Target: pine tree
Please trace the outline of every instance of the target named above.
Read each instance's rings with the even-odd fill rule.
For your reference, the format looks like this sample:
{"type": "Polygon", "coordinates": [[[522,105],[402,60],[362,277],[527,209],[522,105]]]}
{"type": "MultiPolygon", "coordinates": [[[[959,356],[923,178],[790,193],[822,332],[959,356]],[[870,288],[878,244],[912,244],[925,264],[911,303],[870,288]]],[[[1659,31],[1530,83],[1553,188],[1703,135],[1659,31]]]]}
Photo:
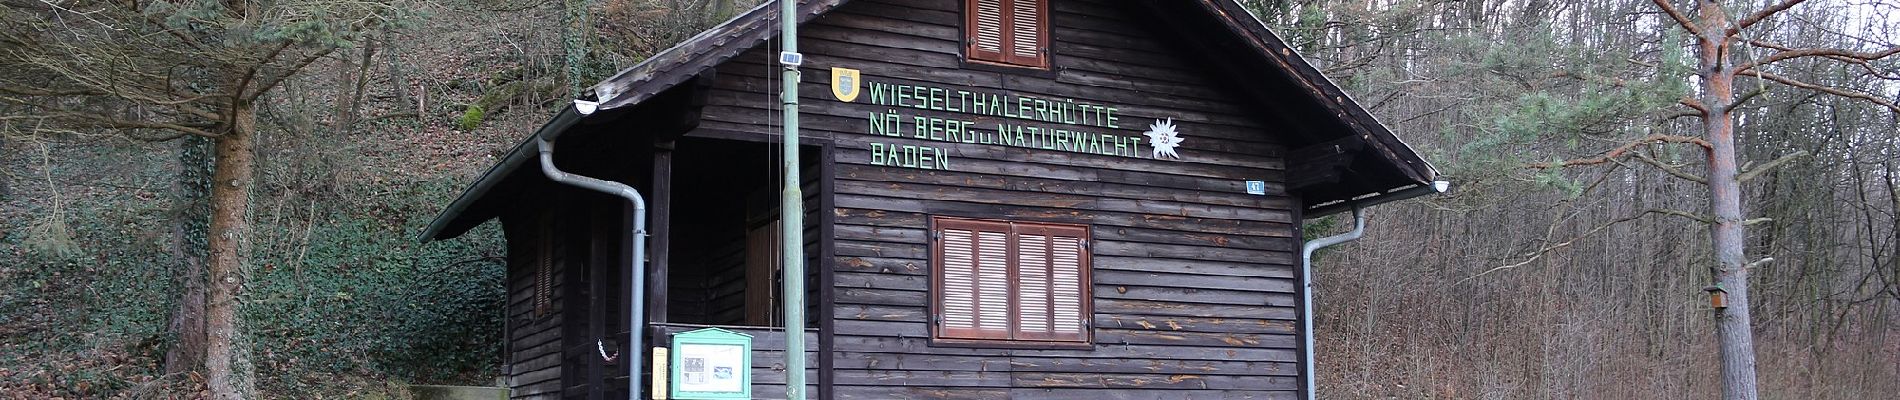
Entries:
{"type": "MultiPolygon", "coordinates": [[[[18,129],[54,136],[100,136],[142,141],[167,141],[190,136],[211,141],[212,170],[208,198],[208,237],[198,238],[205,248],[203,362],[213,399],[252,398],[252,376],[238,314],[251,229],[249,198],[258,167],[254,147],[258,138],[257,103],[276,87],[337,50],[363,42],[368,35],[403,18],[410,7],[387,0],[341,2],[325,0],[232,0],[196,2],[79,0],[58,2],[0,2],[0,66],[0,104],[6,107],[5,122],[18,129]]],[[[181,328],[180,334],[196,335],[193,328],[181,328]]],[[[194,344],[196,337],[178,341],[194,344]]]]}

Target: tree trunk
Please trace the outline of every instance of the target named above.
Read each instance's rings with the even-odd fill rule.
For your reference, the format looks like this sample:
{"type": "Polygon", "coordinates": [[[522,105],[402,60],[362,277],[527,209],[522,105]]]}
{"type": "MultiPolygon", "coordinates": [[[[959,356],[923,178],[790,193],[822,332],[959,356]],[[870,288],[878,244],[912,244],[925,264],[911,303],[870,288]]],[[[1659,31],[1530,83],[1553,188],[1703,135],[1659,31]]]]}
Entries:
{"type": "Polygon", "coordinates": [[[1709,144],[1708,180],[1710,206],[1715,218],[1710,227],[1712,245],[1716,263],[1712,276],[1717,287],[1726,292],[1726,307],[1714,309],[1722,366],[1723,398],[1729,400],[1755,400],[1758,394],[1749,304],[1748,275],[1744,261],[1745,234],[1742,215],[1733,117],[1728,107],[1734,102],[1734,72],[1728,63],[1730,39],[1719,35],[1730,25],[1727,16],[1713,0],[1699,0],[1704,36],[1699,39],[1700,74],[1704,80],[1700,102],[1706,109],[1703,126],[1709,144]]]}
{"type": "MultiPolygon", "coordinates": [[[[347,51],[342,51],[343,55],[338,58],[341,64],[336,69],[336,100],[334,104],[332,128],[337,132],[337,137],[343,137],[346,129],[351,125],[355,116],[351,114],[355,107],[355,91],[358,67],[353,62],[353,58],[348,55],[347,51]]],[[[366,59],[364,64],[368,65],[366,59]]]]}
{"type": "Polygon", "coordinates": [[[378,41],[371,37],[363,40],[360,58],[353,62],[346,51],[340,59],[344,63],[338,68],[337,99],[333,128],[339,139],[346,136],[351,128],[359,119],[364,95],[369,78],[369,68],[372,63],[372,57],[376,54],[378,41]]]}
{"type": "MultiPolygon", "coordinates": [[[[1720,342],[1724,400],[1753,400],[1757,398],[1756,365],[1752,335],[1749,302],[1749,272],[1744,261],[1745,234],[1743,224],[1732,118],[1726,113],[1711,113],[1718,115],[1704,120],[1711,146],[1709,164],[1710,206],[1716,218],[1710,229],[1716,264],[1713,277],[1717,286],[1726,292],[1727,307],[1714,310],[1720,342]]],[[[1711,81],[1711,88],[1728,85],[1732,83],[1711,81]]]]}
{"type": "MultiPolygon", "coordinates": [[[[0,201],[5,201],[10,194],[10,186],[6,176],[0,174],[0,201]]],[[[0,153],[4,153],[6,148],[6,139],[0,136],[0,153]]]]}
{"type": "Polygon", "coordinates": [[[205,321],[205,278],[204,265],[207,209],[206,197],[211,185],[210,140],[199,136],[188,136],[180,141],[179,169],[174,184],[174,195],[177,202],[173,217],[173,253],[178,262],[175,278],[180,285],[179,300],[168,327],[175,340],[167,351],[164,362],[164,372],[168,374],[192,371],[203,367],[206,348],[205,321]]]}
{"type": "Polygon", "coordinates": [[[248,356],[238,345],[238,308],[249,236],[248,199],[255,167],[253,143],[255,132],[255,111],[251,103],[240,101],[232,106],[232,127],[216,139],[216,163],[211,200],[212,215],[208,245],[210,259],[207,267],[210,279],[208,295],[205,300],[207,311],[207,341],[205,362],[212,398],[217,400],[242,399],[250,396],[252,384],[248,356]]]}

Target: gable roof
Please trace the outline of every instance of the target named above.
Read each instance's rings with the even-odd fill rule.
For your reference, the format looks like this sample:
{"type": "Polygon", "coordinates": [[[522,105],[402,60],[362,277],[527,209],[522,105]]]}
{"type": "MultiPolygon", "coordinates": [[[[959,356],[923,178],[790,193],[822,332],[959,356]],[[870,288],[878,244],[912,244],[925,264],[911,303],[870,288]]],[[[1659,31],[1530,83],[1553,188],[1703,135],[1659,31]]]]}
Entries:
{"type": "MultiPolygon", "coordinates": [[[[1207,54],[1224,54],[1215,65],[1230,76],[1247,77],[1264,73],[1263,79],[1235,79],[1244,92],[1257,97],[1292,90],[1314,101],[1288,106],[1302,110],[1275,110],[1283,114],[1331,116],[1316,123],[1329,128],[1306,133],[1292,141],[1296,148],[1288,153],[1288,178],[1297,182],[1306,217],[1340,212],[1351,207],[1398,200],[1444,190],[1433,184],[1438,172],[1373,117],[1235,0],[1117,0],[1121,4],[1144,9],[1196,47],[1207,54]]],[[[745,51],[780,34],[778,6],[770,0],[592,86],[574,107],[566,107],[484,174],[432,221],[419,238],[424,241],[453,238],[496,216],[514,194],[544,179],[539,172],[520,168],[536,156],[535,137],[552,139],[588,123],[612,120],[687,83],[745,51]]],[[[801,0],[796,17],[801,25],[850,1],[845,0],[801,0]]]]}

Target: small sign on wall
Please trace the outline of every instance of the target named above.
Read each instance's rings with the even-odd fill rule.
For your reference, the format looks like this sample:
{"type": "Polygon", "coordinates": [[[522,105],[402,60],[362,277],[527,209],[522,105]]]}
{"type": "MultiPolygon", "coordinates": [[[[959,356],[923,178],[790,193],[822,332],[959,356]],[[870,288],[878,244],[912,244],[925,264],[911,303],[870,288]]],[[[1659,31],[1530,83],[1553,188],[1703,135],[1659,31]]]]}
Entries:
{"type": "MultiPolygon", "coordinates": [[[[650,391],[653,395],[653,400],[669,400],[669,374],[655,374],[654,379],[650,381],[651,386],[650,391]]],[[[652,362],[653,366],[652,371],[669,371],[669,348],[665,347],[652,347],[652,362]]]]}
{"type": "Polygon", "coordinates": [[[687,400],[749,399],[751,388],[750,376],[752,343],[749,335],[716,328],[707,328],[673,335],[669,376],[671,384],[670,398],[687,400]]]}
{"type": "Polygon", "coordinates": [[[1253,195],[1266,195],[1266,185],[1264,181],[1250,180],[1245,182],[1246,193],[1253,195]]]}

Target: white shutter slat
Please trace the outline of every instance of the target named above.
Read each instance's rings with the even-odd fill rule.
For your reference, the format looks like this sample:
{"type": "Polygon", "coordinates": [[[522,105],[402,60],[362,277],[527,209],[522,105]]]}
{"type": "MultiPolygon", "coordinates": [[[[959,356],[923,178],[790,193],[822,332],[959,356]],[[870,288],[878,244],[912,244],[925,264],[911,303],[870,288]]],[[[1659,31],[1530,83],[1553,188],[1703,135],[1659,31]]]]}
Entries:
{"type": "Polygon", "coordinates": [[[1011,43],[1009,54],[1020,62],[1025,62],[1033,63],[1041,57],[1041,44],[1039,39],[1042,33],[1041,15],[1040,4],[1043,0],[1013,0],[1012,4],[1010,25],[1011,43]]]}
{"type": "Polygon", "coordinates": [[[1052,332],[1050,315],[1052,307],[1050,256],[1048,250],[1049,236],[1024,234],[1019,236],[1018,251],[1018,296],[1019,332],[1030,338],[1045,335],[1052,332]]]}
{"type": "Polygon", "coordinates": [[[1010,290],[1008,256],[1008,232],[978,231],[976,240],[977,266],[975,273],[977,282],[976,308],[978,316],[978,330],[1008,332],[1010,324],[1009,317],[1010,290]]]}
{"type": "Polygon", "coordinates": [[[1051,308],[1053,331],[1061,339],[1081,340],[1086,338],[1085,316],[1082,303],[1087,295],[1083,288],[1090,283],[1083,280],[1083,262],[1086,250],[1080,237],[1055,237],[1051,262],[1052,278],[1051,296],[1054,300],[1051,308]]]}
{"type": "Polygon", "coordinates": [[[970,29],[974,29],[975,33],[971,35],[971,45],[973,50],[994,56],[1001,55],[1004,51],[1005,16],[1004,12],[1005,0],[975,0],[970,29]]]}
{"type": "Polygon", "coordinates": [[[945,336],[969,336],[969,332],[980,327],[975,296],[978,286],[976,279],[975,242],[975,232],[961,229],[944,229],[941,235],[941,261],[939,265],[941,280],[941,293],[940,322],[945,336]]]}

